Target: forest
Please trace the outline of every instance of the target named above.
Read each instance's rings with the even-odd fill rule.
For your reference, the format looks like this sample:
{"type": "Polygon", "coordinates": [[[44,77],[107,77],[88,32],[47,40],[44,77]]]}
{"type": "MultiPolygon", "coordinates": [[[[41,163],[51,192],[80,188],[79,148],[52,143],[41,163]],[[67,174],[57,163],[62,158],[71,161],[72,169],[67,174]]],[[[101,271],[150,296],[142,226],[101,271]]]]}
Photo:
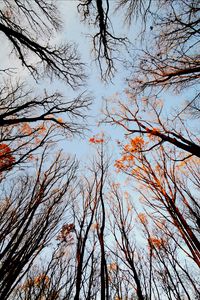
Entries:
{"type": "Polygon", "coordinates": [[[200,126],[200,94],[199,90],[200,68],[200,2],[196,0],[37,0],[1,0],[0,5],[0,39],[1,43],[0,68],[0,300],[200,300],[200,126]]]}

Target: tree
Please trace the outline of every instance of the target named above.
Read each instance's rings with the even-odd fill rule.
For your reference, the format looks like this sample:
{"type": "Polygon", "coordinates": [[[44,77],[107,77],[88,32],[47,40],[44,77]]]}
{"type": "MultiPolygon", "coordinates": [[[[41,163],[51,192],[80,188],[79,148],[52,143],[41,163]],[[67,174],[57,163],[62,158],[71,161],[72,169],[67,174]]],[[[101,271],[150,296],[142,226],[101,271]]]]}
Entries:
{"type": "MultiPolygon", "coordinates": [[[[198,55],[196,51],[199,21],[197,18],[199,9],[193,0],[186,4],[184,0],[177,3],[173,1],[169,1],[169,9],[166,14],[164,10],[168,2],[164,1],[156,7],[149,2],[149,6],[145,13],[151,16],[153,24],[150,30],[153,31],[155,25],[157,30],[154,36],[155,44],[154,53],[150,53],[148,49],[140,51],[145,54],[138,57],[138,65],[134,67],[135,73],[134,77],[130,81],[129,88],[127,91],[129,106],[119,101],[119,108],[117,112],[111,113],[106,107],[107,121],[122,126],[128,135],[138,134],[140,135],[129,140],[131,142],[123,147],[123,157],[116,162],[116,167],[129,173],[153,192],[155,199],[160,199],[165,208],[173,220],[174,225],[178,228],[185,242],[195,256],[197,255],[194,259],[199,266],[199,253],[198,255],[199,242],[196,236],[196,232],[192,233],[191,227],[183,216],[176,198],[180,194],[184,204],[190,210],[189,214],[191,218],[195,217],[197,225],[199,217],[198,205],[189,188],[186,181],[182,181],[177,178],[178,161],[185,162],[191,172],[195,159],[191,159],[191,165],[189,159],[193,155],[199,158],[200,149],[198,144],[199,140],[197,136],[191,131],[183,116],[179,113],[174,117],[163,118],[163,105],[159,99],[158,94],[162,88],[169,89],[171,88],[178,89],[183,85],[187,87],[195,83],[199,76],[198,63],[198,55]],[[190,243],[186,237],[189,235],[192,243],[196,243],[195,249],[192,250],[190,243]],[[166,203],[162,202],[161,197],[166,199],[166,203]],[[141,91],[144,96],[141,100],[140,96],[141,91]],[[187,196],[183,192],[187,190],[187,196]],[[178,186],[181,181],[181,187],[178,186]]],[[[198,181],[198,171],[194,167],[195,177],[198,181]]],[[[151,200],[149,201],[151,207],[155,207],[151,200]]],[[[196,185],[192,179],[194,175],[191,173],[191,181],[196,185]]]]}
{"type": "MultiPolygon", "coordinates": [[[[9,299],[37,299],[42,296],[52,298],[55,294],[55,299],[80,299],[81,296],[87,299],[95,299],[99,296],[105,300],[105,284],[101,278],[106,278],[106,273],[107,267],[105,250],[104,233],[105,228],[102,228],[105,216],[105,212],[102,208],[104,199],[103,192],[105,185],[105,178],[107,171],[107,162],[103,156],[102,151],[103,146],[101,141],[98,146],[101,147],[100,155],[94,163],[90,170],[88,170],[88,178],[84,177],[75,185],[71,185],[70,192],[70,197],[66,203],[68,212],[60,216],[56,215],[60,220],[60,231],[56,230],[56,244],[54,240],[53,253],[47,257],[47,261],[40,266],[34,265],[29,266],[28,271],[21,276],[11,293],[9,299]]],[[[46,171],[46,178],[49,177],[46,171]]],[[[59,206],[63,203],[60,200],[59,206]]],[[[110,297],[106,294],[107,300],[110,297]]],[[[54,173],[51,178],[55,178],[54,173]]],[[[38,224],[39,229],[42,224],[38,224]]],[[[71,166],[68,166],[71,171],[71,166]]],[[[42,218],[41,222],[45,221],[42,218]]],[[[48,217],[44,215],[44,218],[48,217]]]]}
{"type": "MultiPolygon", "coordinates": [[[[1,141],[1,145],[6,145],[10,148],[6,156],[11,155],[13,158],[9,166],[18,165],[34,157],[35,151],[43,147],[46,143],[50,143],[53,137],[63,135],[68,138],[77,134],[81,135],[86,127],[84,123],[86,111],[91,102],[90,97],[82,93],[73,100],[65,101],[63,96],[58,92],[48,95],[47,91],[44,91],[44,94],[39,96],[34,94],[32,90],[27,88],[24,83],[19,83],[13,84],[9,81],[2,86],[1,93],[0,118],[1,141]],[[79,118],[83,122],[78,122],[79,118]]],[[[0,172],[1,172],[8,168],[6,163],[2,163],[0,167],[0,172]]]]}
{"type": "Polygon", "coordinates": [[[117,183],[113,183],[110,190],[109,196],[111,213],[109,218],[111,231],[113,236],[112,243],[109,248],[112,254],[111,277],[111,282],[119,298],[126,298],[131,299],[135,296],[138,299],[159,299],[175,297],[180,299],[184,297],[188,299],[198,299],[199,296],[197,279],[198,277],[198,270],[193,262],[186,260],[187,256],[185,249],[181,250],[181,239],[174,229],[165,211],[162,211],[162,207],[157,202],[153,205],[151,196],[147,191],[146,185],[142,190],[142,184],[138,190],[141,191],[142,198],[141,200],[143,205],[138,206],[136,199],[137,195],[136,192],[132,194],[122,190],[117,183]],[[192,263],[194,270],[194,274],[189,272],[192,263]],[[142,209],[143,212],[137,212],[142,209]],[[188,285],[188,289],[184,288],[188,285]],[[147,206],[148,202],[149,208],[147,206]]]}
{"type": "MultiPolygon", "coordinates": [[[[45,90],[43,95],[40,96],[33,92],[34,88],[30,88],[21,81],[15,80],[15,74],[9,72],[13,69],[7,68],[4,71],[6,77],[1,83],[1,98],[0,115],[1,143],[8,146],[11,152],[6,154],[12,156],[12,165],[16,165],[33,156],[33,151],[38,149],[52,138],[53,135],[63,133],[68,136],[82,133],[85,127],[84,122],[86,111],[91,102],[90,98],[84,93],[81,93],[72,100],[65,101],[61,93],[55,92],[50,94],[45,90]],[[83,121],[79,124],[77,120],[79,117],[83,121]],[[9,79],[6,76],[8,73],[9,79]]],[[[51,45],[50,37],[61,29],[61,23],[56,5],[48,1],[9,1],[5,0],[1,12],[1,23],[0,30],[9,41],[12,51],[21,61],[23,67],[27,68],[36,80],[48,75],[52,78],[55,76],[64,80],[73,89],[84,82],[83,65],[78,57],[77,52],[70,44],[59,46],[55,45],[51,45]]],[[[6,164],[1,164],[2,172],[7,167],[6,164]]]]}
{"type": "Polygon", "coordinates": [[[50,38],[54,34],[61,28],[61,22],[56,5],[51,2],[44,0],[40,1],[36,0],[32,1],[15,1],[3,0],[3,9],[1,9],[1,17],[0,30],[8,40],[18,59],[20,59],[23,66],[28,69],[31,74],[35,79],[39,78],[43,75],[48,75],[52,78],[54,76],[64,80],[69,85],[74,88],[81,83],[85,76],[83,70],[83,64],[81,63],[74,46],[69,43],[61,45],[51,45],[50,38]],[[33,55],[32,61],[36,58],[36,64],[30,63],[30,55],[33,55]]]}
{"type": "MultiPolygon", "coordinates": [[[[124,5],[128,6],[127,15],[132,26],[132,17],[136,10],[143,18],[144,26],[142,34],[145,42],[147,33],[152,42],[150,47],[144,43],[129,66],[133,75],[128,80],[128,88],[126,92],[127,99],[119,100],[116,108],[107,101],[105,111],[106,116],[105,121],[123,129],[128,142],[118,142],[121,150],[121,158],[116,160],[115,167],[130,177],[135,189],[141,196],[141,205],[144,206],[145,215],[149,217],[148,220],[163,220],[164,224],[161,226],[155,221],[155,230],[151,231],[151,225],[142,216],[141,221],[147,235],[148,246],[150,250],[149,265],[150,272],[149,287],[150,291],[154,286],[154,296],[150,293],[149,297],[159,298],[163,291],[167,298],[176,297],[181,299],[183,294],[187,299],[199,298],[194,277],[191,282],[194,289],[191,293],[184,289],[183,277],[190,281],[191,277],[179,256],[183,254],[191,258],[199,268],[199,208],[197,191],[199,184],[199,156],[200,152],[198,130],[194,128],[194,124],[188,123],[188,115],[182,114],[189,108],[194,110],[198,117],[198,106],[199,96],[198,89],[199,67],[198,39],[199,33],[199,5],[194,1],[166,1],[148,2],[148,7],[143,6],[143,1],[137,1],[141,6],[130,6],[128,1],[120,1],[118,10],[124,5]],[[163,93],[175,91],[181,96],[182,90],[189,91],[191,86],[195,87],[191,93],[192,98],[188,101],[184,107],[166,114],[165,108],[161,97],[170,97],[163,93]],[[160,282],[162,286],[154,285],[156,281],[160,282]],[[162,235],[157,235],[160,229],[162,235]]],[[[117,238],[119,249],[123,249],[123,242],[119,243],[117,238]]],[[[120,230],[122,233],[125,222],[121,222],[120,230]]],[[[128,222],[126,233],[132,229],[128,222]]],[[[131,253],[135,253],[135,247],[132,247],[131,253]]],[[[120,224],[118,216],[116,223],[120,224]]],[[[148,273],[143,272],[146,278],[148,273]]]]}
{"type": "MultiPolygon", "coordinates": [[[[166,120],[163,111],[164,105],[162,100],[156,97],[152,97],[151,99],[145,98],[141,99],[135,98],[131,91],[127,91],[126,95],[130,103],[129,106],[119,101],[115,111],[113,114],[109,108],[109,103],[106,104],[105,111],[106,117],[105,121],[113,124],[117,124],[124,128],[128,136],[138,134],[141,136],[152,137],[151,147],[149,147],[149,150],[163,145],[164,144],[170,144],[186,152],[185,158],[194,155],[200,158],[200,147],[198,144],[198,136],[195,136],[188,126],[187,121],[185,117],[173,117],[172,113],[166,120]],[[152,141],[155,136],[155,142],[152,141]]],[[[179,159],[184,159],[183,157],[179,157],[179,159]]]]}
{"type": "Polygon", "coordinates": [[[0,278],[1,284],[0,294],[2,299],[7,299],[15,287],[27,272],[35,259],[39,254],[49,243],[58,231],[61,218],[70,202],[70,191],[73,187],[73,183],[75,179],[75,174],[77,167],[77,163],[69,159],[62,159],[59,153],[55,160],[44,171],[44,163],[47,149],[43,153],[35,173],[32,176],[23,172],[22,175],[10,180],[6,179],[1,183],[1,252],[0,256],[1,264],[0,278]]]}
{"type": "MultiPolygon", "coordinates": [[[[115,56],[112,54],[118,50],[119,43],[128,43],[127,39],[118,37],[113,34],[110,28],[114,31],[111,15],[112,10],[123,13],[125,22],[131,27],[135,25],[134,21],[139,20],[141,25],[142,49],[137,50],[133,48],[134,54],[134,58],[129,61],[129,67],[133,76],[129,82],[136,94],[145,90],[149,91],[154,90],[158,92],[164,88],[166,89],[170,88],[175,89],[187,87],[198,82],[199,74],[199,54],[198,50],[199,40],[199,2],[192,0],[189,1],[181,0],[177,2],[172,0],[166,1],[121,0],[114,4],[108,0],[104,2],[92,0],[88,1],[82,0],[78,7],[82,13],[84,20],[89,19],[89,24],[97,29],[97,33],[93,35],[94,46],[98,45],[96,48],[98,60],[105,59],[108,64],[108,75],[114,67],[115,56]],[[146,40],[151,40],[150,47],[146,40]]],[[[131,54],[131,47],[129,44],[128,50],[131,54]]]]}
{"type": "MultiPolygon", "coordinates": [[[[185,116],[186,107],[165,114],[165,108],[159,97],[166,97],[163,91],[175,90],[179,92],[181,88],[197,87],[199,72],[198,60],[199,8],[195,1],[133,1],[121,0],[116,3],[106,0],[78,1],[78,12],[83,21],[87,22],[96,31],[92,34],[94,55],[99,64],[101,76],[104,80],[111,79],[116,70],[119,46],[125,45],[131,55],[133,51],[137,59],[129,62],[130,71],[134,74],[128,79],[127,100],[119,101],[117,109],[106,102],[106,122],[124,128],[126,140],[117,142],[122,156],[115,161],[115,169],[121,175],[117,178],[122,181],[122,171],[128,179],[125,187],[113,180],[111,161],[108,157],[107,140],[102,134],[92,136],[88,141],[96,150],[96,156],[81,176],[76,159],[64,156],[57,142],[61,137],[67,138],[84,133],[86,112],[91,102],[90,97],[83,91],[70,100],[56,91],[35,92],[38,81],[48,75],[51,79],[58,78],[64,80],[69,88],[75,89],[85,83],[84,66],[79,59],[76,49],[71,44],[53,45],[51,37],[59,32],[61,23],[56,6],[51,2],[44,0],[16,1],[4,0],[1,12],[0,31],[11,47],[11,51],[22,63],[22,67],[30,72],[36,81],[32,88],[16,78],[11,67],[0,68],[4,78],[1,83],[0,126],[0,189],[1,193],[0,212],[0,295],[1,299],[34,300],[99,299],[138,299],[142,300],[183,299],[199,299],[199,274],[200,258],[199,229],[200,219],[198,198],[199,184],[199,137],[185,116]],[[140,22],[141,36],[144,40],[139,51],[134,49],[125,37],[118,37],[114,32],[111,13],[113,9],[117,12],[122,11],[130,27],[135,26],[135,19],[140,22]],[[154,47],[153,51],[145,43],[147,33],[154,47]]],[[[194,92],[187,104],[187,109],[195,109],[198,117],[198,93],[194,92]]]]}
{"type": "MultiPolygon", "coordinates": [[[[1,205],[1,242],[0,258],[1,262],[0,271],[0,291],[1,299],[9,299],[16,291],[16,287],[30,274],[32,265],[36,261],[43,251],[56,236],[62,224],[62,219],[71,200],[71,193],[75,182],[78,165],[75,159],[64,157],[60,150],[51,162],[48,158],[51,147],[55,147],[55,136],[65,135],[67,137],[83,133],[85,126],[84,122],[79,123],[78,119],[84,121],[85,117],[85,111],[90,103],[89,97],[82,92],[72,100],[65,101],[60,93],[54,92],[50,94],[45,90],[43,95],[38,95],[30,88],[19,80],[17,81],[12,68],[0,69],[4,76],[1,85],[0,128],[0,161],[1,205]]],[[[71,44],[61,45],[51,45],[50,36],[60,28],[60,22],[55,5],[48,1],[5,1],[1,10],[0,31],[9,42],[11,46],[11,53],[21,60],[22,66],[28,69],[33,77],[38,80],[47,75],[52,78],[55,76],[64,80],[73,89],[83,83],[85,76],[83,72],[83,66],[78,57],[77,52],[71,44]]],[[[43,277],[38,275],[39,281],[43,282],[43,277]]],[[[23,297],[29,297],[22,292],[23,297]]],[[[45,276],[44,281],[47,284],[45,276]]]]}
{"type": "MultiPolygon", "coordinates": [[[[128,1],[119,1],[118,9],[126,8],[128,20],[131,27],[134,17],[142,18],[144,25],[142,31],[142,46],[138,51],[135,49],[134,59],[130,60],[128,64],[131,71],[131,80],[128,80],[131,93],[136,96],[143,95],[148,97],[152,95],[160,95],[163,91],[176,92],[181,96],[183,92],[187,92],[189,87],[193,87],[188,100],[183,108],[179,108],[177,115],[181,114],[190,106],[198,108],[199,98],[198,84],[199,76],[199,12],[200,10],[199,3],[193,0],[189,1],[181,0],[177,2],[172,0],[168,1],[128,1]],[[146,43],[146,40],[151,40],[151,44],[146,43]]],[[[199,109],[195,109],[196,114],[199,109]]]]}
{"type": "MultiPolygon", "coordinates": [[[[125,155],[121,162],[117,161],[116,166],[123,170],[140,182],[150,191],[150,200],[148,200],[148,196],[141,192],[151,207],[156,209],[157,213],[161,210],[160,215],[164,214],[164,211],[169,214],[168,218],[171,219],[174,225],[178,230],[192,254],[194,260],[199,266],[199,242],[196,234],[198,231],[199,218],[198,207],[198,202],[196,196],[191,192],[190,194],[189,182],[194,183],[194,188],[198,183],[198,179],[196,183],[194,177],[198,176],[198,171],[195,167],[196,161],[194,160],[185,162],[184,170],[174,162],[169,160],[166,152],[162,147],[154,152],[149,158],[148,154],[140,152],[137,155],[137,149],[133,147],[134,138],[129,145],[125,145],[125,155]],[[126,155],[127,153],[132,156],[131,162],[126,155]],[[182,171],[187,173],[187,181],[184,174],[181,174],[182,171]]],[[[143,139],[139,139],[141,144],[137,141],[137,147],[142,148],[143,139]]]]}
{"type": "Polygon", "coordinates": [[[117,51],[119,56],[118,47],[124,46],[128,43],[128,39],[125,37],[119,37],[115,35],[110,17],[109,18],[110,8],[110,1],[108,0],[104,1],[100,0],[80,0],[77,8],[82,22],[87,22],[90,26],[95,28],[98,31],[92,35],[93,48],[94,56],[97,61],[99,66],[102,79],[106,81],[112,79],[116,70],[115,61],[118,60],[116,53],[117,51]]]}

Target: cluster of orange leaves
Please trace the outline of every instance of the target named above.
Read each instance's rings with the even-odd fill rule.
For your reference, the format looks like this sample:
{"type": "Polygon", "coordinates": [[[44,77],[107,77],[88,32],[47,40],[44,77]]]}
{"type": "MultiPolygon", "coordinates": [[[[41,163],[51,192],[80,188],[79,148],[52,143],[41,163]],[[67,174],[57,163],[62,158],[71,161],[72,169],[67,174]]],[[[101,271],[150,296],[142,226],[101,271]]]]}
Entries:
{"type": "Polygon", "coordinates": [[[34,278],[34,285],[39,286],[42,284],[47,285],[48,285],[49,281],[49,277],[45,274],[41,274],[37,276],[34,278]]]}
{"type": "Polygon", "coordinates": [[[124,146],[124,151],[127,152],[135,152],[140,151],[143,147],[145,143],[143,138],[139,136],[136,137],[130,140],[130,143],[124,146]]]}
{"type": "Polygon", "coordinates": [[[43,274],[40,274],[32,279],[28,279],[22,287],[23,289],[27,289],[27,288],[35,286],[36,287],[38,287],[42,285],[47,288],[49,284],[50,279],[49,278],[46,274],[42,273],[43,274]]]}
{"type": "Polygon", "coordinates": [[[117,169],[118,170],[126,170],[128,167],[133,166],[134,162],[134,154],[140,151],[141,151],[145,144],[144,140],[142,137],[138,136],[130,140],[130,143],[125,145],[123,149],[123,154],[122,158],[115,161],[115,165],[114,165],[117,169]]]}
{"type": "Polygon", "coordinates": [[[144,225],[146,225],[148,222],[146,215],[143,213],[139,213],[138,216],[139,221],[144,225]]]}
{"type": "Polygon", "coordinates": [[[11,153],[12,152],[10,147],[6,144],[5,143],[1,143],[0,146],[0,169],[6,168],[9,169],[13,166],[12,165],[15,161],[15,159],[11,153]]]}
{"type": "Polygon", "coordinates": [[[149,245],[149,247],[153,248],[153,247],[158,249],[159,250],[163,248],[166,244],[166,241],[161,238],[158,238],[153,236],[148,239],[149,245]]]}
{"type": "Polygon", "coordinates": [[[56,119],[58,120],[57,121],[62,124],[63,123],[63,119],[60,117],[56,119]]]}
{"type": "Polygon", "coordinates": [[[104,140],[103,138],[99,138],[99,139],[95,137],[93,137],[89,139],[89,142],[95,144],[101,144],[105,141],[104,140]]]}
{"type": "Polygon", "coordinates": [[[109,264],[108,267],[109,271],[117,271],[118,267],[118,266],[116,262],[113,262],[109,264]]]}
{"type": "MultiPolygon", "coordinates": [[[[34,129],[30,126],[28,122],[24,122],[26,123],[23,123],[20,129],[21,133],[25,134],[26,135],[30,135],[34,132],[34,129]]],[[[45,128],[44,124],[41,125],[37,128],[35,130],[37,133],[37,134],[41,135],[44,134],[45,130],[46,132],[46,126],[45,128]]]]}
{"type": "Polygon", "coordinates": [[[75,229],[75,226],[72,222],[71,224],[67,224],[63,225],[63,226],[59,234],[56,239],[62,241],[66,241],[66,239],[71,232],[75,229]]]}
{"type": "Polygon", "coordinates": [[[26,122],[22,124],[20,128],[20,132],[24,135],[28,136],[33,135],[35,143],[38,144],[39,144],[41,140],[40,140],[39,136],[42,135],[40,136],[44,135],[47,129],[46,128],[44,125],[44,123],[39,126],[40,127],[33,128],[30,126],[28,122],[26,122]]]}
{"type": "Polygon", "coordinates": [[[30,135],[32,133],[32,129],[30,125],[28,125],[30,124],[26,122],[22,124],[21,128],[21,132],[26,135],[30,135]]]}

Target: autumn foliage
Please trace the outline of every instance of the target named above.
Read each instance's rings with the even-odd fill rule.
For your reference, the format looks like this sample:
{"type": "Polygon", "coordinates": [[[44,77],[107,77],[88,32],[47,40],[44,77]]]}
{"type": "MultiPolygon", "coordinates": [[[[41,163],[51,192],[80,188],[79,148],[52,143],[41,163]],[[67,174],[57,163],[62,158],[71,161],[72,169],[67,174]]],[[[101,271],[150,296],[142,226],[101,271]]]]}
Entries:
{"type": "Polygon", "coordinates": [[[5,143],[1,143],[0,146],[0,170],[4,170],[5,169],[9,170],[12,166],[14,164],[15,160],[14,156],[12,155],[12,151],[10,147],[6,144],[5,143]]]}
{"type": "Polygon", "coordinates": [[[89,141],[91,144],[101,144],[105,141],[104,140],[103,138],[99,138],[94,136],[90,138],[89,141]]]}

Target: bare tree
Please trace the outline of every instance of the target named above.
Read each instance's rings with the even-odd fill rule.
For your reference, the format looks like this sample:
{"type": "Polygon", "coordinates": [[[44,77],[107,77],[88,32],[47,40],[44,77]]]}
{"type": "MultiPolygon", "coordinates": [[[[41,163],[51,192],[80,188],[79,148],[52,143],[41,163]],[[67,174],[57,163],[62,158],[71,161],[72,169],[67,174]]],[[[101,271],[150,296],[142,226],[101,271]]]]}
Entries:
{"type": "Polygon", "coordinates": [[[1,262],[1,271],[0,273],[1,287],[0,291],[2,300],[7,298],[14,288],[28,270],[39,253],[46,247],[58,230],[59,223],[70,201],[70,188],[73,189],[73,182],[75,178],[75,172],[77,168],[77,163],[69,159],[62,159],[60,153],[52,164],[45,168],[44,163],[47,149],[43,153],[37,169],[35,177],[24,173],[10,180],[4,179],[1,185],[1,252],[0,256],[1,262]]]}
{"type": "Polygon", "coordinates": [[[109,15],[110,13],[110,7],[112,3],[108,0],[104,1],[100,0],[81,0],[77,7],[79,13],[81,17],[81,21],[87,22],[91,26],[98,30],[92,35],[93,45],[93,49],[95,57],[99,65],[101,76],[102,79],[106,81],[109,79],[112,79],[116,70],[115,64],[118,59],[119,53],[119,49],[123,46],[125,47],[128,43],[128,39],[125,37],[119,37],[115,35],[111,20],[109,15]]]}
{"type": "Polygon", "coordinates": [[[1,15],[0,30],[8,40],[16,55],[21,61],[22,65],[29,70],[32,75],[37,79],[44,75],[55,76],[64,80],[73,88],[74,88],[81,84],[85,76],[83,70],[83,64],[81,63],[75,46],[69,43],[61,45],[52,45],[49,39],[52,34],[56,35],[61,26],[61,20],[56,5],[51,1],[39,0],[29,1],[12,1],[6,0],[2,2],[3,6],[0,12],[1,15]],[[32,63],[34,59],[37,63],[32,63]]]}
{"type": "MultiPolygon", "coordinates": [[[[130,210],[130,204],[123,198],[117,185],[112,184],[110,193],[112,201],[110,206],[113,218],[110,218],[111,227],[111,231],[114,237],[116,245],[116,250],[114,247],[113,253],[114,259],[121,262],[125,267],[121,266],[121,275],[124,281],[134,282],[133,286],[131,290],[134,290],[138,300],[144,300],[147,294],[143,288],[143,280],[141,277],[141,272],[139,264],[135,257],[137,252],[135,244],[130,237],[133,232],[133,216],[130,210]],[[128,278],[126,277],[126,273],[128,273],[128,278]]],[[[120,276],[116,278],[116,282],[119,284],[120,277],[120,276]]],[[[116,264],[116,271],[119,267],[120,270],[120,265],[116,264]]],[[[123,288],[121,297],[124,292],[123,288]]],[[[111,269],[112,271],[112,264],[111,269]]]]}

